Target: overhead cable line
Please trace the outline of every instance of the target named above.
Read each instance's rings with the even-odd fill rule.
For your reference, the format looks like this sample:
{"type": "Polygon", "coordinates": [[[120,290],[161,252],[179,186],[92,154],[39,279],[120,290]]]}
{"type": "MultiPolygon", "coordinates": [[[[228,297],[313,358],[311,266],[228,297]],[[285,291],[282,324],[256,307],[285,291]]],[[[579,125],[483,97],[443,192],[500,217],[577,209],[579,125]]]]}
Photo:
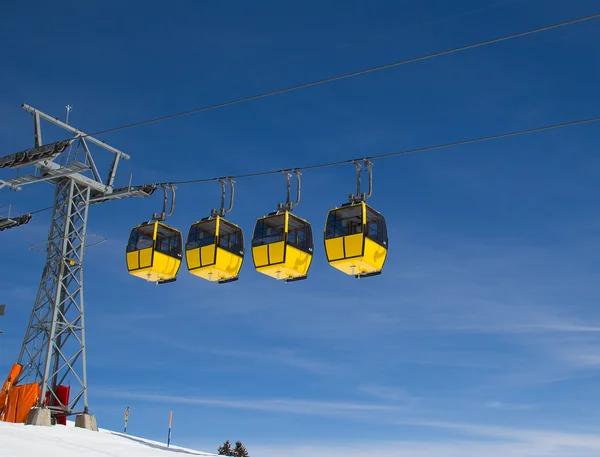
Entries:
{"type": "Polygon", "coordinates": [[[53,209],[53,206],[52,206],[36,210],[29,213],[30,214],[32,215],[35,214],[46,211],[53,209]]]}
{"type": "MultiPolygon", "coordinates": [[[[348,164],[361,160],[371,160],[387,158],[391,157],[442,149],[510,137],[551,130],[600,121],[600,116],[596,117],[528,129],[469,139],[429,146],[382,154],[331,162],[284,169],[266,171],[236,175],[228,176],[226,178],[236,179],[262,176],[276,174],[288,171],[295,171],[315,169],[348,164]]],[[[159,185],[180,185],[216,181],[224,177],[207,178],[177,181],[172,181],[156,184],[159,185]]]]}
{"type": "Polygon", "coordinates": [[[365,74],[412,63],[476,48],[525,36],[553,29],[598,18],[600,17],[600,13],[595,14],[559,23],[501,37],[455,48],[387,64],[319,80],[251,96],[173,114],[103,130],[88,134],[82,135],[81,138],[85,138],[89,136],[94,136],[131,128],[198,113],[242,103],[284,93],[319,85],[365,74]]]}
{"type": "MultiPolygon", "coordinates": [[[[277,174],[284,172],[317,169],[353,163],[359,160],[369,160],[382,159],[391,157],[442,149],[511,137],[551,130],[600,121],[600,116],[589,118],[517,131],[501,133],[494,135],[463,140],[447,143],[410,149],[394,152],[351,159],[311,165],[300,167],[280,169],[235,175],[228,176],[225,178],[234,179],[238,179],[263,176],[277,174]]],[[[183,185],[216,181],[224,179],[223,176],[216,177],[154,183],[155,186],[183,185]]],[[[54,207],[47,207],[28,213],[32,215],[52,209],[54,207]]]]}

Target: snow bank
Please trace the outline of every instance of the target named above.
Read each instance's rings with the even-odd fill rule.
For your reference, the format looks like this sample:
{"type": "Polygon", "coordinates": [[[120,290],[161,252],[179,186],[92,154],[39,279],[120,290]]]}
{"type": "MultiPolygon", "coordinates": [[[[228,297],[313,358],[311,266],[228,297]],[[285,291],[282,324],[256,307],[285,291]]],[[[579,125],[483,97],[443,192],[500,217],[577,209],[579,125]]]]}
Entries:
{"type": "Polygon", "coordinates": [[[72,421],[65,426],[42,427],[0,422],[0,457],[31,457],[35,456],[56,457],[183,457],[187,455],[210,456],[217,455],[173,446],[167,448],[166,443],[161,443],[132,436],[101,429],[96,432],[75,428],[72,421]]]}

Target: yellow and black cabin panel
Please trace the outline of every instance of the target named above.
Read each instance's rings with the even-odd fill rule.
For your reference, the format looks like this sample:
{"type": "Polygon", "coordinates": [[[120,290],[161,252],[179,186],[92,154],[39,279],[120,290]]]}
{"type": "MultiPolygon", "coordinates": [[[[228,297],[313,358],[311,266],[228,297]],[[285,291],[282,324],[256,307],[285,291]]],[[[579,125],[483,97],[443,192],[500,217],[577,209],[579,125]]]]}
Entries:
{"type": "Polygon", "coordinates": [[[126,250],[127,267],[130,274],[148,281],[162,283],[174,281],[180,268],[182,257],[182,235],[178,230],[158,222],[149,222],[134,228],[131,232],[126,250]]]}
{"type": "Polygon", "coordinates": [[[353,275],[357,277],[368,276],[379,274],[383,268],[387,256],[388,244],[387,228],[384,217],[365,203],[361,202],[353,204],[347,204],[329,211],[326,224],[324,241],[327,258],[331,266],[349,275],[353,275]]]}
{"type": "Polygon", "coordinates": [[[252,243],[252,252],[254,264],[257,271],[264,274],[277,279],[282,279],[287,282],[306,278],[312,261],[314,245],[311,225],[307,221],[291,214],[288,210],[261,218],[256,222],[252,243]]]}
{"type": "Polygon", "coordinates": [[[190,228],[186,244],[186,259],[188,270],[191,274],[210,281],[224,283],[237,280],[242,266],[244,255],[244,245],[242,228],[218,216],[213,218],[207,218],[194,224],[190,228]]]}

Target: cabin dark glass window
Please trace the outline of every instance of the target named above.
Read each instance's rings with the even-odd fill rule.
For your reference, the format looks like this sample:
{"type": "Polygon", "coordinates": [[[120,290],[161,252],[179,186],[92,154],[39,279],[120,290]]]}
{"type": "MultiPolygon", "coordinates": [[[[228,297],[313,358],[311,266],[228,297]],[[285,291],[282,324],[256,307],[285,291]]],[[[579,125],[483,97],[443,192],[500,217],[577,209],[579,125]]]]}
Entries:
{"type": "Polygon", "coordinates": [[[366,209],[366,234],[367,238],[371,239],[381,245],[387,246],[387,230],[385,220],[382,215],[373,210],[369,206],[366,209]]]}
{"type": "Polygon", "coordinates": [[[181,258],[182,254],[181,252],[182,244],[181,236],[179,232],[167,228],[163,226],[159,225],[157,231],[155,249],[158,252],[174,257],[181,258]]]}
{"type": "Polygon", "coordinates": [[[186,250],[194,249],[213,244],[215,243],[216,229],[216,220],[203,221],[193,225],[190,228],[186,245],[186,250]]]}
{"type": "Polygon", "coordinates": [[[253,239],[253,246],[259,246],[274,243],[280,241],[284,241],[285,237],[285,222],[284,215],[273,216],[258,220],[255,229],[253,239]]]}
{"type": "Polygon", "coordinates": [[[312,229],[309,223],[289,214],[288,225],[288,244],[306,252],[312,252],[313,248],[313,244],[312,229]]]}
{"type": "Polygon", "coordinates": [[[218,246],[237,255],[242,255],[244,247],[243,244],[243,236],[241,228],[235,226],[221,219],[220,221],[220,225],[218,246]]]}
{"type": "Polygon", "coordinates": [[[130,252],[143,249],[152,248],[153,246],[154,224],[149,224],[151,225],[142,226],[135,229],[131,232],[127,247],[127,252],[130,252]]]}
{"type": "Polygon", "coordinates": [[[363,223],[362,218],[362,205],[349,206],[351,207],[342,208],[332,211],[329,214],[326,226],[326,239],[341,237],[355,234],[362,233],[362,227],[363,223]]]}

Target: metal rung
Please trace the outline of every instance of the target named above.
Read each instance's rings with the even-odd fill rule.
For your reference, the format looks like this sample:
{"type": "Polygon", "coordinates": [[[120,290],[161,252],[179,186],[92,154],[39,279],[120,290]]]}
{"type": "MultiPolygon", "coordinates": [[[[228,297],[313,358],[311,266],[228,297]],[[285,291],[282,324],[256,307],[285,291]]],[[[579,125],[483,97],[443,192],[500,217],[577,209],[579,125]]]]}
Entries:
{"type": "Polygon", "coordinates": [[[80,162],[73,162],[67,166],[54,169],[47,168],[43,168],[43,172],[39,176],[33,175],[29,175],[15,178],[5,181],[6,184],[12,187],[36,182],[45,181],[61,177],[67,176],[87,170],[90,167],[80,162]]]}
{"type": "Polygon", "coordinates": [[[21,188],[15,185],[13,185],[6,181],[0,179],[0,189],[4,187],[8,187],[13,190],[16,191],[20,191],[21,189],[21,188]]]}
{"type": "Polygon", "coordinates": [[[66,174],[78,173],[90,169],[90,167],[82,162],[78,162],[74,161],[68,165],[60,168],[54,169],[48,169],[42,166],[43,171],[42,176],[63,176],[66,174]]]}
{"type": "Polygon", "coordinates": [[[157,281],[157,284],[165,284],[175,282],[177,279],[177,277],[169,279],[163,280],[161,280],[157,281]]]}
{"type": "Polygon", "coordinates": [[[383,272],[379,271],[375,271],[377,272],[372,272],[368,273],[360,274],[355,275],[355,278],[359,279],[360,278],[365,278],[379,275],[383,272]]]}
{"type": "Polygon", "coordinates": [[[307,275],[303,275],[305,276],[300,276],[292,278],[288,278],[284,279],[284,282],[288,283],[289,282],[294,282],[307,279],[307,275]]]}
{"type": "Polygon", "coordinates": [[[240,278],[237,276],[235,277],[234,277],[226,279],[222,279],[218,280],[218,284],[224,284],[236,281],[240,278]]]}
{"type": "Polygon", "coordinates": [[[119,188],[115,189],[110,193],[94,193],[90,199],[90,204],[94,204],[113,200],[134,197],[147,197],[153,194],[156,189],[156,187],[152,185],[144,185],[140,186],[136,186],[119,188]]]}
{"type": "Polygon", "coordinates": [[[28,213],[15,218],[4,217],[6,218],[0,218],[0,231],[10,229],[19,226],[27,224],[31,219],[32,215],[28,213]]]}
{"type": "Polygon", "coordinates": [[[27,175],[29,176],[25,176],[16,178],[6,181],[8,185],[17,185],[26,184],[37,180],[38,178],[37,177],[32,175],[27,175]]]}

